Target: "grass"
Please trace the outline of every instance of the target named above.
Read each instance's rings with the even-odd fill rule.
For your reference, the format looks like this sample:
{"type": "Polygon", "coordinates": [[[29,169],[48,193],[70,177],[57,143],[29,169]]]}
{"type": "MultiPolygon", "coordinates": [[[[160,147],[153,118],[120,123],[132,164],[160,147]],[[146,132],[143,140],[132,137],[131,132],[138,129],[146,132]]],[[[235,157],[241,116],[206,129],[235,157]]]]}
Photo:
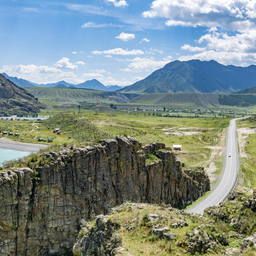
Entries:
{"type": "MultiPolygon", "coordinates": [[[[217,246],[213,247],[211,251],[200,253],[196,251],[195,255],[207,254],[208,255],[224,255],[225,249],[230,248],[240,249],[240,245],[243,241],[243,235],[248,236],[252,235],[255,231],[255,213],[244,205],[247,199],[245,195],[241,195],[234,201],[226,201],[220,208],[216,207],[209,208],[209,213],[205,213],[204,216],[187,214],[184,212],[174,209],[167,205],[161,205],[125,203],[112,209],[106,218],[113,223],[118,223],[120,228],[116,230],[116,235],[121,238],[123,251],[124,255],[190,255],[188,245],[193,246],[193,243],[188,242],[189,238],[193,237],[196,249],[202,248],[201,244],[216,242],[217,246]],[[167,234],[174,233],[174,240],[169,240],[157,235],[153,231],[154,228],[168,228],[167,234]],[[239,219],[240,221],[236,226],[230,225],[232,219],[239,219]],[[150,218],[151,213],[158,217],[154,219],[150,218]],[[195,227],[197,231],[199,235],[195,235],[195,227]]],[[[254,255],[250,253],[255,252],[255,248],[251,248],[238,255],[254,255]]],[[[84,225],[93,229],[95,224],[95,220],[84,225]]]]}
{"type": "MultiPolygon", "coordinates": [[[[249,140],[249,144],[245,144],[245,152],[247,156],[246,158],[240,158],[240,167],[238,185],[244,187],[246,187],[252,189],[256,187],[256,137],[256,133],[252,134],[251,134],[247,140],[249,140]]],[[[238,128],[247,127],[256,127],[256,121],[253,117],[249,119],[243,120],[238,121],[238,128]]]]}
{"type": "MultiPolygon", "coordinates": [[[[171,148],[175,144],[182,145],[182,153],[177,153],[178,160],[185,163],[187,168],[199,166],[204,166],[204,163],[210,158],[211,150],[206,147],[220,144],[220,135],[229,123],[229,119],[225,118],[178,118],[159,116],[154,116],[141,113],[101,113],[93,112],[79,113],[65,112],[56,115],[44,121],[0,120],[0,130],[6,130],[20,133],[20,137],[10,137],[15,140],[22,138],[24,142],[29,142],[38,143],[38,138],[41,137],[47,141],[49,137],[54,139],[51,144],[57,145],[70,144],[77,144],[87,142],[98,143],[100,139],[109,138],[113,138],[118,135],[121,136],[130,136],[135,138],[144,145],[156,142],[164,143],[171,148]],[[177,131],[192,135],[181,136],[177,136],[169,131],[177,131]],[[57,135],[52,132],[56,128],[60,128],[62,135],[57,135]]],[[[41,143],[50,144],[49,142],[39,142],[41,143]]]]}
{"type": "Polygon", "coordinates": [[[160,160],[157,156],[153,154],[149,154],[148,158],[146,160],[146,164],[149,165],[155,162],[161,161],[160,160]]]}
{"type": "Polygon", "coordinates": [[[54,88],[44,87],[26,87],[26,91],[27,90],[34,96],[39,99],[40,102],[47,104],[56,104],[60,105],[65,104],[67,105],[81,103],[103,103],[124,102],[122,103],[128,102],[128,99],[123,95],[119,93],[115,92],[107,92],[94,90],[84,89],[59,88],[53,87],[54,88]]]}

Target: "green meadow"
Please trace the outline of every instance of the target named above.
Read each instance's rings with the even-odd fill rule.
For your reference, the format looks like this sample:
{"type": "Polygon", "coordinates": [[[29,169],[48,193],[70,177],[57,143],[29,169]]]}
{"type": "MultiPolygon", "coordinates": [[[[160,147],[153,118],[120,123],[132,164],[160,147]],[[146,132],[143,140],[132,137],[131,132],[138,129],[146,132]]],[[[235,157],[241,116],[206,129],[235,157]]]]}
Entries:
{"type": "MultiPolygon", "coordinates": [[[[245,138],[245,142],[249,142],[250,143],[245,143],[245,148],[244,148],[246,156],[247,157],[240,157],[240,170],[239,175],[238,186],[244,187],[248,188],[253,189],[256,187],[256,174],[255,176],[256,170],[256,133],[254,133],[249,135],[243,134],[245,138]]],[[[249,128],[254,129],[256,126],[256,122],[255,118],[256,117],[243,120],[238,121],[238,128],[249,128]]]]}
{"type": "Polygon", "coordinates": [[[117,136],[130,136],[135,138],[144,145],[156,142],[164,143],[171,148],[177,144],[182,146],[182,151],[176,153],[179,160],[184,163],[186,167],[206,166],[212,151],[210,147],[223,144],[222,138],[229,123],[229,118],[217,118],[213,117],[209,118],[176,118],[172,117],[156,116],[140,113],[119,113],[121,112],[108,113],[92,112],[80,113],[76,112],[69,112],[57,114],[44,121],[42,120],[27,121],[17,120],[0,120],[0,130],[11,131],[15,133],[20,133],[19,137],[11,136],[6,136],[12,139],[26,142],[35,143],[42,143],[50,145],[80,145],[88,142],[97,144],[101,139],[114,138],[117,136]],[[61,129],[61,134],[52,133],[55,128],[61,129]],[[38,138],[42,138],[46,141],[38,142],[38,138]],[[49,137],[53,139],[53,142],[48,142],[49,137]]]}

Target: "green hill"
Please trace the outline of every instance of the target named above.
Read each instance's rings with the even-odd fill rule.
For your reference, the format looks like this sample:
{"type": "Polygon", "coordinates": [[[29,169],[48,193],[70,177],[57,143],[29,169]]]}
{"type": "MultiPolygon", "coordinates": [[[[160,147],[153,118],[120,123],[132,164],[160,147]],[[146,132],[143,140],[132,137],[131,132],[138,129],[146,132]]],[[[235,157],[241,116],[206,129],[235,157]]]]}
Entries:
{"type": "Polygon", "coordinates": [[[55,88],[41,87],[28,87],[27,90],[33,95],[38,98],[43,102],[48,104],[51,103],[63,103],[67,104],[88,103],[109,103],[113,102],[118,103],[126,103],[130,101],[126,96],[119,92],[109,92],[92,90],[84,89],[60,88],[54,87],[55,88]]]}
{"type": "Polygon", "coordinates": [[[151,94],[144,94],[135,98],[134,99],[130,101],[130,103],[143,104],[152,104],[169,106],[176,107],[180,107],[184,106],[191,107],[204,107],[215,106],[220,104],[219,101],[220,94],[213,94],[191,93],[165,93],[167,94],[159,93],[153,93],[151,94]]]}
{"type": "Polygon", "coordinates": [[[239,94],[256,94],[256,86],[254,87],[248,88],[240,91],[236,93],[239,94]]]}
{"type": "Polygon", "coordinates": [[[0,115],[16,115],[33,114],[38,113],[40,112],[40,108],[44,108],[44,106],[32,95],[27,91],[24,89],[19,87],[12,82],[6,78],[1,73],[0,75],[0,115]]]}

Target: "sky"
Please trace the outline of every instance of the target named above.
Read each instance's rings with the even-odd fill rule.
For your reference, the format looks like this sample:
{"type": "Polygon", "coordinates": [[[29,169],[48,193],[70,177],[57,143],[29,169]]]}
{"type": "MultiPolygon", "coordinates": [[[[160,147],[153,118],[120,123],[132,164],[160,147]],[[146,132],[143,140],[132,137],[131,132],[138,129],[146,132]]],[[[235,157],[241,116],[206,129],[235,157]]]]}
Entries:
{"type": "Polygon", "coordinates": [[[51,83],[63,80],[70,83],[77,84],[95,78],[105,85],[116,85],[123,86],[130,85],[148,76],[154,71],[175,60],[186,61],[193,59],[198,59],[204,61],[215,60],[224,65],[249,66],[256,63],[256,0],[142,0],[47,0],[0,0],[0,7],[1,11],[0,20],[0,72],[37,83],[51,83]]]}

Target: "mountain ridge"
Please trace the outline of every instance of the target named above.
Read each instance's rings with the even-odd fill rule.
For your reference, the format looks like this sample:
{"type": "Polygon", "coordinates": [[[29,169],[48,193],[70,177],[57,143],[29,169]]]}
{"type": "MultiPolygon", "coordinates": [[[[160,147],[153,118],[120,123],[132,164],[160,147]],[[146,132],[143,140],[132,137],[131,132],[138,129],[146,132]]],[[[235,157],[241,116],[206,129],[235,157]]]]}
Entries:
{"type": "Polygon", "coordinates": [[[147,77],[135,83],[120,90],[122,92],[159,93],[189,92],[214,93],[230,93],[256,85],[256,66],[252,65],[248,67],[238,67],[230,65],[226,66],[212,60],[208,61],[193,60],[187,61],[180,61],[176,60],[167,64],[162,68],[155,71],[147,77]]]}
{"type": "Polygon", "coordinates": [[[6,78],[14,83],[18,86],[23,88],[24,87],[65,87],[81,89],[89,89],[105,91],[116,91],[121,89],[123,87],[121,87],[117,85],[112,85],[106,86],[100,82],[96,79],[88,80],[84,82],[79,84],[75,84],[69,83],[63,80],[60,81],[55,83],[39,84],[28,81],[30,80],[21,79],[23,78],[12,77],[5,73],[2,75],[6,77],[6,78]]]}
{"type": "Polygon", "coordinates": [[[40,103],[34,96],[24,89],[16,85],[11,81],[7,79],[4,75],[0,74],[0,115],[18,115],[39,113],[40,112],[40,108],[44,108],[43,104],[40,103]]]}

